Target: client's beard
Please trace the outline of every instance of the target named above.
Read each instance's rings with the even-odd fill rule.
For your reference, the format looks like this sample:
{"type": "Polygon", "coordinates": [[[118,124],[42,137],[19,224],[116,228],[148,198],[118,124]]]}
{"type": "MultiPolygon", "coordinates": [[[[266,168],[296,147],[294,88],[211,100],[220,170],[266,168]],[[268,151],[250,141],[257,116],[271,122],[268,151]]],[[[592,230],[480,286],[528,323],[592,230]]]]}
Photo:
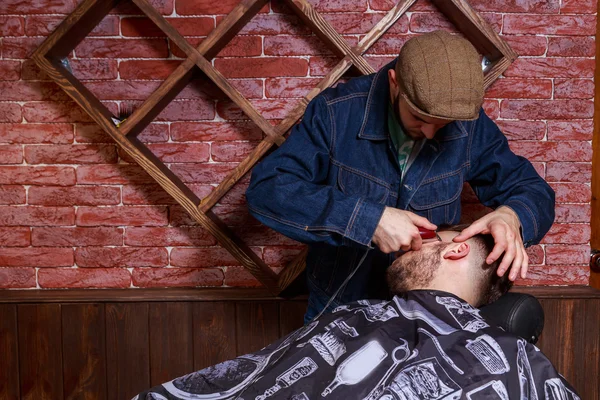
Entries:
{"type": "Polygon", "coordinates": [[[431,283],[440,265],[441,252],[445,246],[438,244],[435,248],[417,253],[407,254],[396,259],[387,270],[387,283],[393,295],[420,288],[425,288],[431,283]]]}

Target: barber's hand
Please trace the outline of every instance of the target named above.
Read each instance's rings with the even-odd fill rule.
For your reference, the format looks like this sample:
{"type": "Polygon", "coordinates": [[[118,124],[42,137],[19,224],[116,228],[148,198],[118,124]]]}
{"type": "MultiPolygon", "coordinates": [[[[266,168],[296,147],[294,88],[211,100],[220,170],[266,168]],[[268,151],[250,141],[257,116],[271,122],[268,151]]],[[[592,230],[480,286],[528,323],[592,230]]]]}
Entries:
{"type": "Polygon", "coordinates": [[[527,272],[529,259],[522,241],[520,230],[520,222],[516,213],[508,207],[499,207],[498,209],[477,220],[453,239],[456,242],[462,242],[479,233],[487,234],[491,234],[494,239],[495,245],[492,251],[488,256],[486,260],[487,264],[491,264],[495,261],[504,253],[503,259],[497,270],[498,276],[502,276],[508,269],[512,265],[511,271],[509,275],[509,280],[514,281],[520,273],[521,277],[525,279],[527,272]]]}
{"type": "Polygon", "coordinates": [[[382,252],[386,253],[390,253],[398,251],[419,250],[422,244],[422,240],[420,236],[418,227],[434,230],[438,228],[426,219],[411,212],[390,207],[386,207],[373,236],[372,242],[377,245],[382,252]]]}

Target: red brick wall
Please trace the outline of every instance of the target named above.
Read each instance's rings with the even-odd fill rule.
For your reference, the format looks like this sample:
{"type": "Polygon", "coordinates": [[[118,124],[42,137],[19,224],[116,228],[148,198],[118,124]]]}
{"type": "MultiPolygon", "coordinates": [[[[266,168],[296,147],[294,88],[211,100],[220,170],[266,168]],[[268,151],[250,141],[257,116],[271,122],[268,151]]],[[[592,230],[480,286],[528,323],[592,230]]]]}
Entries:
{"type": "MultiPolygon", "coordinates": [[[[28,60],[32,51],[74,7],[75,0],[1,0],[0,11],[0,288],[200,286],[255,286],[256,281],[137,166],[110,141],[73,102],[28,60]]],[[[557,192],[557,221],[542,243],[529,249],[532,264],[530,278],[521,284],[587,284],[588,278],[592,122],[594,86],[596,0],[470,0],[472,4],[522,56],[488,92],[485,108],[507,135],[515,152],[528,157],[557,192]]],[[[267,6],[219,55],[213,63],[268,119],[280,119],[337,61],[331,52],[278,0],[267,6]]],[[[204,80],[194,81],[140,137],[202,198],[255,146],[262,136],[233,104],[204,80]]],[[[75,75],[114,112],[125,103],[136,105],[148,96],[179,63],[183,54],[132,6],[119,6],[76,49],[70,63],[75,75]]],[[[242,183],[223,199],[214,211],[273,268],[281,267],[299,251],[299,245],[257,224],[247,213],[243,194],[246,185],[242,183]]],[[[238,0],[151,0],[192,43],[199,43],[232,8],[238,0]]],[[[351,44],[356,44],[395,2],[390,0],[323,0],[311,2],[351,44]]],[[[454,29],[427,1],[420,0],[368,53],[368,60],[377,68],[392,59],[408,36],[437,28],[454,29]]],[[[464,196],[467,221],[483,212],[468,193],[464,196]]]]}

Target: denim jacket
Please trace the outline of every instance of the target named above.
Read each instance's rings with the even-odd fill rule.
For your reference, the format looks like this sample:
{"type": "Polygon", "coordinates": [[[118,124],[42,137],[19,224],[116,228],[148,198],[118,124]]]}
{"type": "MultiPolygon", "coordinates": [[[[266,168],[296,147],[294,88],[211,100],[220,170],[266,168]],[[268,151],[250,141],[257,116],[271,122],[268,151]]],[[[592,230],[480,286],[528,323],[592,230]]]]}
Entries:
{"type": "MultiPolygon", "coordinates": [[[[296,125],[283,145],[255,167],[246,195],[249,208],[253,216],[266,225],[293,239],[309,244],[307,271],[309,289],[330,296],[354,268],[368,247],[385,207],[389,206],[411,211],[426,218],[436,225],[458,223],[461,216],[461,193],[464,182],[469,182],[482,204],[494,208],[504,205],[513,209],[520,219],[525,246],[540,242],[554,221],[554,192],[527,160],[514,154],[509,148],[506,138],[482,110],[476,121],[455,121],[442,128],[433,139],[424,141],[402,178],[395,151],[388,132],[387,119],[389,96],[388,70],[395,65],[393,61],[375,74],[359,77],[324,91],[310,102],[300,123],[296,125]]],[[[391,256],[376,249],[369,252],[362,266],[338,297],[341,303],[376,296],[383,279],[383,273],[392,260],[391,256]]]]}

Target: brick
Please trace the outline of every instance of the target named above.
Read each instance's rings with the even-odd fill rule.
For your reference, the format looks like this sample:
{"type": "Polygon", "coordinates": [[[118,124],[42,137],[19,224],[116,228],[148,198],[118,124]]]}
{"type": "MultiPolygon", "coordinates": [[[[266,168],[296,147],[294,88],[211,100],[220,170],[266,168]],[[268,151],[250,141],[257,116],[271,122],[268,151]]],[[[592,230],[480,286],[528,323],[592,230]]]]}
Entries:
{"type": "Polygon", "coordinates": [[[9,16],[0,16],[0,37],[19,36],[24,36],[24,31],[25,21],[23,17],[9,16]]]}
{"type": "Polygon", "coordinates": [[[545,237],[543,238],[541,243],[546,244],[585,244],[589,242],[590,238],[590,228],[589,224],[557,224],[555,223],[545,237]]]}
{"type": "Polygon", "coordinates": [[[547,173],[546,180],[549,182],[572,182],[587,183],[591,182],[592,171],[592,167],[591,163],[556,162],[547,163],[547,173]]]}
{"type": "Polygon", "coordinates": [[[23,186],[11,185],[0,185],[0,205],[7,205],[24,204],[26,200],[26,191],[23,186]]]}
{"type": "Polygon", "coordinates": [[[5,60],[0,60],[0,75],[4,81],[19,80],[21,75],[21,64],[19,61],[5,60]]]}
{"type": "Polygon", "coordinates": [[[72,246],[115,246],[122,245],[123,241],[123,228],[91,227],[57,227],[51,228],[39,227],[33,227],[31,240],[33,246],[63,247],[72,246]]]}
{"type": "Polygon", "coordinates": [[[123,191],[123,196],[122,200],[124,205],[169,205],[178,203],[171,196],[158,185],[123,185],[122,189],[123,191]]]}
{"type": "MultiPolygon", "coordinates": [[[[92,122],[91,118],[83,109],[73,102],[62,102],[45,101],[41,102],[32,102],[26,103],[23,107],[23,116],[27,122],[38,122],[42,123],[55,122],[92,122]]],[[[17,121],[8,121],[12,123],[17,121]]]]}
{"type": "Polygon", "coordinates": [[[539,140],[543,139],[546,133],[546,123],[539,121],[530,121],[498,120],[496,123],[500,129],[509,140],[539,140]]]}
{"type": "Polygon", "coordinates": [[[215,116],[214,104],[206,100],[184,100],[182,101],[172,101],[159,115],[156,119],[158,121],[179,121],[202,120],[212,120],[215,116]]]}
{"type": "Polygon", "coordinates": [[[138,287],[191,287],[214,286],[223,286],[223,272],[219,269],[180,268],[162,268],[158,269],[144,268],[135,268],[132,274],[133,284],[138,287]]]}
{"type": "Polygon", "coordinates": [[[219,143],[213,143],[211,146],[211,155],[213,160],[217,162],[241,162],[255,149],[258,144],[257,142],[223,142],[219,143]]]}
{"type": "Polygon", "coordinates": [[[548,43],[548,38],[544,36],[520,35],[503,35],[502,38],[507,41],[507,42],[515,52],[521,56],[542,56],[546,54],[548,43]]]}
{"type": "Polygon", "coordinates": [[[73,208],[69,207],[46,207],[24,206],[0,206],[0,225],[7,226],[58,226],[73,225],[75,221],[75,213],[73,208]]]}
{"type": "Polygon", "coordinates": [[[23,149],[21,145],[0,145],[0,164],[21,164],[23,160],[23,149]]]}
{"type": "Polygon", "coordinates": [[[570,120],[566,121],[548,121],[548,139],[560,141],[561,140],[592,140],[593,132],[593,120],[570,120]]]}
{"type": "Polygon", "coordinates": [[[121,199],[121,193],[120,188],[116,187],[96,186],[85,186],[63,187],[46,186],[36,187],[29,187],[28,198],[28,203],[32,205],[57,206],[79,206],[86,205],[90,206],[103,205],[116,205],[120,203],[121,199]]]}
{"type": "Polygon", "coordinates": [[[524,280],[520,279],[516,281],[517,285],[525,286],[538,285],[589,285],[589,267],[579,266],[568,266],[535,266],[529,269],[528,278],[524,280]]]}
{"type": "Polygon", "coordinates": [[[137,206],[93,207],[86,207],[77,208],[76,221],[76,225],[82,226],[163,226],[168,224],[168,219],[167,208],[162,206],[151,206],[147,207],[141,206],[137,206]]]}
{"type": "Polygon", "coordinates": [[[595,14],[597,11],[597,4],[595,0],[561,0],[561,8],[560,10],[561,14],[566,14],[570,13],[575,14],[595,14]]]}
{"type": "Polygon", "coordinates": [[[494,120],[498,118],[500,113],[500,104],[498,100],[489,99],[485,99],[483,103],[482,107],[487,115],[492,119],[494,120]]]}
{"type": "MultiPolygon", "coordinates": [[[[252,104],[257,111],[266,119],[282,119],[291,112],[294,107],[298,104],[299,100],[293,99],[268,99],[264,100],[256,100],[252,101],[252,104]]],[[[248,118],[237,105],[230,101],[222,101],[217,104],[217,112],[222,119],[231,120],[237,120],[248,119],[248,118]]]]}
{"type": "Polygon", "coordinates": [[[158,227],[154,228],[144,227],[127,227],[125,235],[125,244],[129,246],[151,247],[166,246],[213,246],[217,243],[216,239],[203,228],[199,227],[158,227]]]}
{"type": "Polygon", "coordinates": [[[43,37],[9,37],[7,38],[3,38],[2,43],[2,57],[6,59],[26,59],[30,58],[35,49],[41,44],[44,39],[43,37]]]}
{"type": "Polygon", "coordinates": [[[232,287],[261,287],[262,285],[246,268],[239,266],[230,266],[225,268],[224,277],[224,285],[232,287]]]}
{"type": "MultiPolygon", "coordinates": [[[[121,2],[110,12],[115,14],[124,15],[143,15],[142,11],[132,2],[127,1],[125,2],[121,2]]],[[[174,10],[174,0],[148,0],[148,3],[160,13],[163,15],[171,15],[174,10]]]]}
{"type": "Polygon", "coordinates": [[[500,109],[500,114],[502,118],[513,119],[575,119],[592,118],[594,112],[593,101],[576,99],[578,100],[503,100],[500,109]]]}
{"type": "MultiPolygon", "coordinates": [[[[238,266],[242,264],[225,249],[221,247],[201,248],[179,248],[177,247],[171,250],[171,254],[170,261],[172,266],[179,267],[189,267],[204,268],[220,266],[238,266]]],[[[259,257],[263,254],[260,248],[254,248],[252,252],[256,253],[259,257]]]]}
{"type": "MultiPolygon", "coordinates": [[[[309,67],[310,71],[309,76],[314,77],[320,77],[324,76],[340,62],[339,58],[333,57],[313,56],[309,58],[309,67]]],[[[373,58],[369,59],[372,60],[373,58]]]]}
{"type": "Polygon", "coordinates": [[[31,245],[31,235],[29,227],[0,227],[0,246],[5,247],[23,247],[31,245]]]}
{"type": "Polygon", "coordinates": [[[13,289],[36,288],[36,273],[35,268],[0,268],[0,288],[7,289],[13,289]]]}
{"type": "Polygon", "coordinates": [[[217,69],[227,78],[241,78],[264,77],[291,76],[306,76],[308,69],[308,63],[305,59],[293,58],[286,58],[272,57],[269,58],[235,59],[237,58],[225,59],[216,59],[214,62],[217,69]]]}
{"type": "MultiPolygon", "coordinates": [[[[229,99],[229,97],[211,81],[207,78],[193,79],[176,97],[176,99],[195,98],[205,99],[210,101],[217,100],[222,100],[229,99]]],[[[228,83],[242,94],[246,99],[259,98],[263,98],[263,83],[262,79],[228,79],[228,83]]]]}
{"type": "Polygon", "coordinates": [[[278,245],[289,246],[299,246],[298,242],[295,241],[284,236],[265,226],[251,226],[249,227],[241,226],[232,228],[235,234],[245,243],[250,246],[274,246],[278,245]]]}
{"type": "Polygon", "coordinates": [[[131,276],[128,270],[124,268],[91,269],[75,268],[52,268],[38,271],[38,282],[40,287],[45,288],[126,288],[130,287],[131,281],[131,276]]]}
{"type": "MultiPolygon", "coordinates": [[[[25,34],[28,36],[48,36],[65,18],[61,16],[51,16],[45,15],[41,16],[37,15],[30,15],[26,17],[25,26],[25,34]]],[[[103,18],[97,26],[92,30],[88,36],[114,36],[119,35],[119,17],[112,15],[110,15],[103,18]]]]}
{"type": "Polygon", "coordinates": [[[545,163],[541,162],[532,162],[532,165],[540,177],[544,178],[544,180],[546,175],[545,168],[545,163]]]}
{"type": "Polygon", "coordinates": [[[78,145],[26,145],[24,150],[25,156],[25,160],[30,164],[86,164],[117,163],[117,154],[115,145],[106,145],[102,144],[96,145],[90,145],[86,144],[78,145]]]}
{"type": "MultiPolygon", "coordinates": [[[[401,48],[413,35],[409,35],[403,34],[400,35],[396,34],[388,34],[386,33],[376,42],[371,46],[367,52],[370,55],[387,55],[391,54],[396,55],[398,54],[401,48]]],[[[377,70],[380,68],[376,68],[377,70]]]]}
{"type": "Polygon", "coordinates": [[[296,259],[298,255],[303,251],[304,247],[302,246],[269,246],[264,248],[264,259],[265,263],[271,267],[283,267],[287,266],[290,262],[296,259]]]}
{"type": "MultiPolygon", "coordinates": [[[[446,30],[452,32],[457,32],[460,30],[451,22],[450,22],[446,16],[440,13],[426,13],[416,12],[411,15],[409,26],[410,31],[414,33],[422,33],[431,32],[437,30],[446,30]]],[[[494,30],[498,32],[502,29],[502,15],[494,13],[479,13],[480,16],[491,25],[494,30]]]]}
{"type": "Polygon", "coordinates": [[[153,183],[154,181],[139,165],[130,165],[118,164],[116,165],[111,165],[79,166],[76,171],[77,175],[77,183],[82,184],[97,184],[101,185],[112,184],[144,184],[153,183]]]}
{"type": "Polygon", "coordinates": [[[189,163],[185,164],[176,164],[171,166],[171,170],[185,183],[217,184],[220,184],[230,171],[236,167],[236,164],[230,163],[192,164],[189,163]]]}
{"type": "Polygon", "coordinates": [[[590,79],[560,79],[556,78],[554,84],[554,97],[557,99],[566,99],[564,98],[573,99],[590,99],[594,97],[595,91],[594,81],[590,79]]]}
{"type": "Polygon", "coordinates": [[[555,220],[556,223],[588,223],[591,218],[591,206],[588,204],[556,204],[555,211],[556,215],[555,220]]]}
{"type": "Polygon", "coordinates": [[[302,98],[308,94],[320,81],[320,79],[314,78],[268,78],[265,82],[265,93],[268,98],[302,98]]]}
{"type": "Polygon", "coordinates": [[[70,143],[73,141],[73,125],[69,124],[0,124],[0,142],[7,143],[33,144],[70,143]]]}
{"type": "Polygon", "coordinates": [[[150,144],[148,147],[152,153],[158,157],[162,162],[167,163],[208,162],[210,157],[210,145],[207,143],[187,143],[183,144],[171,143],[164,143],[159,144],[150,144]]]}
{"type": "Polygon", "coordinates": [[[119,72],[121,79],[131,80],[135,79],[142,80],[165,80],[182,62],[178,60],[124,60],[119,63],[119,72]]]}
{"type": "Polygon", "coordinates": [[[552,81],[549,79],[521,79],[506,78],[502,79],[497,79],[493,84],[486,92],[486,98],[525,99],[550,99],[552,96],[552,81]]]}
{"type": "Polygon", "coordinates": [[[44,185],[53,185],[66,186],[75,184],[75,172],[73,167],[37,166],[0,166],[0,184],[44,185]]]}
{"type": "Polygon", "coordinates": [[[85,85],[99,100],[144,100],[150,96],[159,86],[161,82],[155,81],[135,81],[122,80],[118,81],[88,82],[85,85]]]}
{"type": "Polygon", "coordinates": [[[85,247],[81,248],[77,248],[75,252],[75,262],[80,267],[105,268],[136,267],[163,267],[168,265],[168,252],[166,248],[162,247],[153,248],[149,247],[138,248],[132,247],[85,247]]]}
{"type": "Polygon", "coordinates": [[[24,81],[0,81],[0,101],[17,101],[40,100],[69,101],[69,98],[63,90],[55,84],[50,82],[24,81]]]}
{"type": "Polygon", "coordinates": [[[548,37],[548,49],[547,56],[578,57],[593,57],[595,54],[595,37],[572,37],[568,36],[566,37],[548,37]]]}
{"type": "Polygon", "coordinates": [[[591,36],[595,35],[595,31],[596,17],[592,15],[539,15],[509,14],[504,17],[503,33],[508,34],[536,34],[555,35],[578,36],[591,36]]]}
{"type": "MultiPolygon", "coordinates": [[[[341,13],[328,13],[323,15],[324,19],[331,24],[335,31],[342,35],[359,34],[367,34],[387,13],[361,13],[343,12],[341,13]]],[[[390,28],[387,32],[392,34],[407,33],[409,26],[409,21],[407,15],[402,15],[390,28]]]]}
{"type": "MultiPolygon", "coordinates": [[[[209,0],[177,0],[177,15],[208,15],[229,14],[240,2],[236,0],[223,0],[218,2],[214,2],[209,0]]],[[[267,3],[259,12],[264,13],[269,12],[269,7],[267,3]]]]}
{"type": "Polygon", "coordinates": [[[546,265],[567,265],[588,264],[590,256],[590,247],[587,245],[546,245],[545,249],[546,253],[546,265]]]}
{"type": "MultiPolygon", "coordinates": [[[[272,14],[258,14],[247,23],[239,32],[240,35],[261,35],[302,34],[306,35],[312,32],[308,26],[302,22],[297,15],[291,15],[274,13],[272,14]]],[[[220,23],[223,19],[223,17],[217,17],[217,23],[220,23]]]]}
{"type": "Polygon", "coordinates": [[[10,103],[0,103],[0,123],[13,123],[22,121],[22,110],[20,104],[10,103]]]}
{"type": "Polygon", "coordinates": [[[534,245],[526,249],[527,254],[529,258],[529,265],[540,265],[544,264],[544,249],[539,245],[534,245]]]}
{"type": "MultiPolygon", "coordinates": [[[[78,124],[74,127],[76,132],[75,139],[81,143],[114,143],[113,139],[100,127],[95,124],[78,124]]],[[[138,135],[138,139],[143,143],[156,142],[164,142],[168,141],[169,135],[169,125],[162,123],[154,123],[149,125],[138,135]]]]}
{"type": "Polygon", "coordinates": [[[263,135],[261,130],[252,122],[175,122],[170,125],[171,140],[176,141],[226,141],[249,140],[260,140],[263,135]]]}
{"type": "MultiPolygon", "coordinates": [[[[313,55],[317,54],[326,55],[333,55],[331,48],[324,43],[321,39],[315,36],[296,36],[282,35],[280,36],[269,36],[264,38],[264,54],[271,56],[290,56],[313,55]]],[[[343,39],[353,48],[358,42],[356,37],[350,36],[343,39]]]]}
{"type": "MultiPolygon", "coordinates": [[[[189,18],[165,18],[182,36],[206,36],[215,28],[215,23],[213,17],[193,17],[189,18]]],[[[121,34],[125,37],[166,37],[166,34],[159,28],[148,18],[121,18],[121,34]]]]}
{"type": "MultiPolygon", "coordinates": [[[[262,38],[259,36],[239,36],[239,35],[232,38],[223,49],[219,51],[218,56],[219,58],[224,57],[245,57],[260,56],[262,53],[262,38]]],[[[180,48],[171,41],[170,44],[174,56],[183,58],[188,57],[180,48]]],[[[204,39],[205,38],[187,38],[191,45],[197,48],[204,39]]]]}
{"type": "MultiPolygon", "coordinates": [[[[375,70],[379,70],[380,69],[396,58],[395,56],[389,56],[385,57],[379,56],[371,56],[367,55],[365,58],[369,63],[375,70]]],[[[311,75],[313,75],[312,71],[312,63],[311,66],[311,75]]]]}
{"type": "Polygon", "coordinates": [[[558,13],[560,5],[560,0],[471,0],[470,3],[472,7],[478,11],[494,11],[506,13],[558,13]]]}
{"type": "Polygon", "coordinates": [[[552,78],[590,78],[594,77],[595,60],[586,58],[519,58],[505,71],[504,76],[509,77],[541,78],[545,77],[552,78]]]}
{"type": "Polygon", "coordinates": [[[527,158],[531,161],[563,161],[586,162],[591,161],[592,152],[591,145],[587,142],[538,142],[522,141],[520,142],[514,142],[510,143],[510,147],[516,154],[521,155],[527,158]]]}
{"type": "Polygon", "coordinates": [[[31,247],[27,248],[4,248],[0,254],[0,267],[38,267],[42,268],[49,267],[53,267],[72,266],[74,259],[72,248],[54,248],[50,247],[40,248],[31,247]]]}
{"type": "Polygon", "coordinates": [[[44,0],[23,2],[22,0],[3,0],[0,4],[0,14],[69,14],[74,10],[76,2],[73,0],[44,0]]]}
{"type": "MultiPolygon", "coordinates": [[[[397,4],[397,0],[369,0],[369,5],[372,10],[383,11],[388,11],[397,4]]],[[[437,9],[431,2],[430,0],[419,0],[411,6],[410,11],[436,11],[437,9]]]]}
{"type": "Polygon", "coordinates": [[[586,203],[590,202],[591,198],[591,189],[589,185],[584,183],[551,183],[550,186],[554,189],[556,196],[556,203],[586,203]]]}
{"type": "Polygon", "coordinates": [[[257,226],[261,224],[251,216],[246,206],[234,205],[216,205],[212,210],[218,218],[219,217],[228,227],[238,226],[242,226],[246,227],[253,226],[257,226]]]}
{"type": "MultiPolygon", "coordinates": [[[[367,10],[368,4],[367,6],[368,1],[364,0],[329,0],[325,1],[317,1],[313,3],[314,8],[317,12],[322,13],[349,12],[359,12],[363,13],[367,10]]],[[[271,2],[272,11],[276,13],[292,13],[291,9],[283,2],[271,2]]]]}
{"type": "Polygon", "coordinates": [[[80,58],[164,58],[168,57],[169,53],[167,42],[165,39],[123,39],[85,38],[75,49],[75,54],[80,58]]]}

